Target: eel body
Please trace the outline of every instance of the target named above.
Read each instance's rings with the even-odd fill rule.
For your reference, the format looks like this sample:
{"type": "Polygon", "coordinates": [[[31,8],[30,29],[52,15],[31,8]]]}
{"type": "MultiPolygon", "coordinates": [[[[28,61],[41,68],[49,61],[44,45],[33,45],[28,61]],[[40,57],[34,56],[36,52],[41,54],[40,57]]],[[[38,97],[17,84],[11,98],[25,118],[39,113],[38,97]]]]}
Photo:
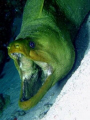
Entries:
{"type": "Polygon", "coordinates": [[[75,52],[73,44],[73,40],[75,36],[77,31],[86,15],[90,10],[90,0],[37,0],[27,0],[24,10],[22,23],[21,30],[19,34],[16,38],[15,41],[11,42],[8,47],[8,52],[9,56],[13,59],[16,67],[19,73],[21,80],[22,80],[21,85],[21,90],[19,102],[19,105],[22,109],[27,110],[31,108],[36,105],[50,88],[58,81],[63,78],[68,74],[72,67],[74,63],[75,56],[75,52]]]}

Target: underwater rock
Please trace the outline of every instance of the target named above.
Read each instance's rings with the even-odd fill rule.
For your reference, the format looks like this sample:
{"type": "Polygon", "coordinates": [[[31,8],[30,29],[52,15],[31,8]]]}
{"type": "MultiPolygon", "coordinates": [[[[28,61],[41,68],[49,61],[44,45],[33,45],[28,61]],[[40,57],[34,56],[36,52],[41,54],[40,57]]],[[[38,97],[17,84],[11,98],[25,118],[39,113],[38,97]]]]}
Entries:
{"type": "Polygon", "coordinates": [[[14,112],[13,112],[12,116],[17,116],[15,117],[22,116],[23,116],[27,113],[23,110],[19,110],[14,112]]]}
{"type": "Polygon", "coordinates": [[[23,116],[27,113],[23,110],[19,111],[18,112],[18,116],[23,116]]]}
{"type": "Polygon", "coordinates": [[[10,117],[12,118],[8,118],[5,120],[17,120],[17,117],[15,116],[10,117]]]}
{"type": "Polygon", "coordinates": [[[44,107],[45,105],[48,109],[49,108],[54,104],[47,102],[49,103],[44,104],[44,107]]]}
{"type": "Polygon", "coordinates": [[[10,96],[5,94],[4,96],[1,92],[0,97],[0,118],[2,115],[3,110],[7,107],[7,106],[10,102],[10,96]]]}
{"type": "Polygon", "coordinates": [[[39,115],[40,120],[42,118],[47,114],[48,110],[44,112],[39,115]]]}
{"type": "Polygon", "coordinates": [[[11,115],[10,117],[5,120],[18,120],[16,119],[20,116],[23,116],[27,113],[23,110],[15,110],[11,115]]]}

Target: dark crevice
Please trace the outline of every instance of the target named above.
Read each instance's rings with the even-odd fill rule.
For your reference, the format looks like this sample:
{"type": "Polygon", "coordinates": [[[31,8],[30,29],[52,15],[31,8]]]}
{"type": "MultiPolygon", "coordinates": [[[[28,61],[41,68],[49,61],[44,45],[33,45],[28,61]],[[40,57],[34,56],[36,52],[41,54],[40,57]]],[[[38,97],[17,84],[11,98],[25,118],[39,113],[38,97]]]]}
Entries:
{"type": "Polygon", "coordinates": [[[36,66],[38,67],[36,67],[38,70],[38,72],[34,74],[33,73],[30,77],[30,79],[27,79],[25,78],[22,88],[22,92],[23,90],[22,95],[21,102],[26,101],[35,95],[41,87],[42,85],[42,79],[41,81],[43,74],[43,72],[41,68],[37,65],[36,66]]]}

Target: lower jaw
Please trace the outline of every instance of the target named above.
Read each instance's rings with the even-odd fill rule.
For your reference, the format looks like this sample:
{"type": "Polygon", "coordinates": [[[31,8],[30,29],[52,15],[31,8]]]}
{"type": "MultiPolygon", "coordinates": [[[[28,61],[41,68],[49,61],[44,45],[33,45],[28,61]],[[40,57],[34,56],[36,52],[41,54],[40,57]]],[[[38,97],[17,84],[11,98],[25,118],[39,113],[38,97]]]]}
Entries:
{"type": "MultiPolygon", "coordinates": [[[[38,70],[37,68],[38,73],[37,71],[34,75],[35,78],[33,78],[35,79],[31,78],[28,80],[27,78],[23,77],[21,77],[25,79],[22,79],[21,91],[21,95],[20,102],[26,102],[35,96],[42,87],[49,76],[48,73],[46,76],[44,73],[39,66],[38,68],[37,66],[38,70]]],[[[49,74],[51,74],[51,71],[49,71],[49,74]]]]}
{"type": "Polygon", "coordinates": [[[52,86],[53,81],[54,79],[53,80],[53,75],[50,75],[42,86],[35,95],[28,100],[26,101],[21,102],[19,99],[19,105],[21,109],[26,110],[27,110],[35,106],[42,98],[46,93],[52,86]]]}

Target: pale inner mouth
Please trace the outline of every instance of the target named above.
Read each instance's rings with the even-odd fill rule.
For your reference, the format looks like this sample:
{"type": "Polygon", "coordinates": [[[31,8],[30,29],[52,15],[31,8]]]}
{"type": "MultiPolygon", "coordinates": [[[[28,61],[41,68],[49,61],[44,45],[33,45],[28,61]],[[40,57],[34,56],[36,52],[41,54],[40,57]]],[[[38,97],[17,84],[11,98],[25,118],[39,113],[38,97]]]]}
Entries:
{"type": "Polygon", "coordinates": [[[16,63],[19,68],[19,71],[18,69],[21,78],[22,80],[21,92],[21,96],[20,100],[21,102],[26,101],[28,100],[36,94],[40,88],[44,83],[46,80],[48,76],[52,74],[52,67],[48,64],[44,62],[40,62],[31,60],[32,59],[27,58],[23,55],[19,53],[13,53],[11,54],[12,58],[16,59],[16,63]]]}

